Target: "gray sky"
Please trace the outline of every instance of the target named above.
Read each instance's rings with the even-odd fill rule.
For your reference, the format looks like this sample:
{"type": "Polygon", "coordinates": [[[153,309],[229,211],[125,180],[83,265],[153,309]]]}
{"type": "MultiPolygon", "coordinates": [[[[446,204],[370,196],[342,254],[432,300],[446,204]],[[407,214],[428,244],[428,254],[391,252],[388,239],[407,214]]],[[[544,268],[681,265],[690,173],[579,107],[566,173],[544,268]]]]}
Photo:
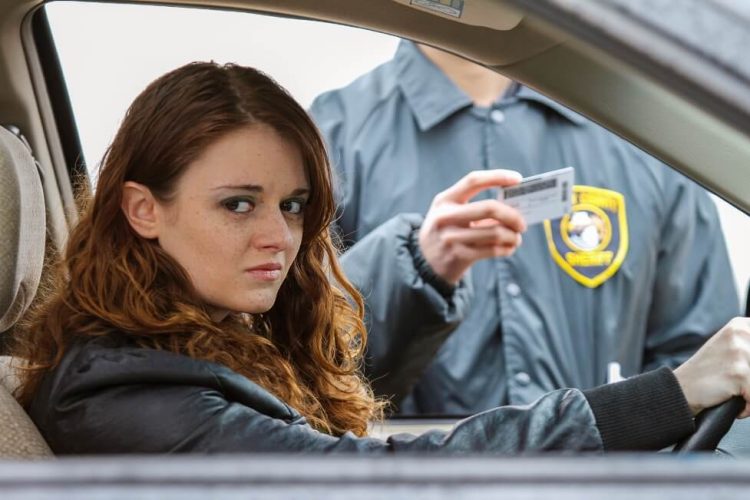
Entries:
{"type": "Polygon", "coordinates": [[[91,169],[97,165],[128,105],[148,83],[165,72],[191,61],[212,60],[219,62],[235,62],[261,69],[276,79],[306,108],[320,92],[346,85],[355,78],[392,57],[399,40],[391,36],[330,24],[243,13],[212,10],[138,5],[103,4],[79,2],[53,2],[47,7],[54,38],[59,52],[87,161],[91,169]]]}

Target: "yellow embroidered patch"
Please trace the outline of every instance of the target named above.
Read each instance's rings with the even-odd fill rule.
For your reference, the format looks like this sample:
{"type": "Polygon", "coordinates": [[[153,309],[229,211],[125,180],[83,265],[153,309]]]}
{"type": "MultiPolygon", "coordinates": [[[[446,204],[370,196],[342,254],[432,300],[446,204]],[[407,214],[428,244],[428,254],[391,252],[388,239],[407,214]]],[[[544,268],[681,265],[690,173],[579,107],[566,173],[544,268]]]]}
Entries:
{"type": "Polygon", "coordinates": [[[565,272],[582,285],[591,288],[596,288],[616,273],[625,259],[628,249],[628,230],[624,196],[617,192],[596,187],[575,185],[573,189],[572,211],[558,220],[544,222],[545,233],[552,258],[565,272]]]}

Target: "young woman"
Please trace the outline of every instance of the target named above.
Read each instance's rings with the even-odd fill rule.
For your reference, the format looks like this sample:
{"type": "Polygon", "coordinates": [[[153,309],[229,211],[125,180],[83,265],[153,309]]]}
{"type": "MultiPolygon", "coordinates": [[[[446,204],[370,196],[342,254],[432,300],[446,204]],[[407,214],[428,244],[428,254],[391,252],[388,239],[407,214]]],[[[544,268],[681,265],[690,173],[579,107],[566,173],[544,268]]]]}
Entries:
{"type": "MultiPolygon", "coordinates": [[[[368,423],[380,415],[381,406],[359,373],[365,337],[362,300],[340,270],[328,227],[334,215],[332,184],[323,143],[305,111],[270,78],[250,68],[194,62],[157,79],[133,102],[103,162],[95,194],[70,237],[59,267],[59,278],[32,314],[27,331],[19,339],[17,355],[28,361],[18,396],[56,453],[242,452],[283,451],[367,453],[432,450],[509,453],[527,450],[658,449],[691,432],[693,413],[738,394],[749,394],[750,330],[746,320],[736,320],[717,335],[695,356],[673,373],[666,369],[589,391],[563,390],[546,395],[530,407],[498,408],[464,420],[449,433],[434,431],[417,437],[401,435],[384,441],[366,437],[368,423]]],[[[518,231],[523,225],[519,215],[506,211],[499,222],[518,231]]],[[[479,180],[489,185],[507,181],[507,172],[488,172],[479,180]]]]}

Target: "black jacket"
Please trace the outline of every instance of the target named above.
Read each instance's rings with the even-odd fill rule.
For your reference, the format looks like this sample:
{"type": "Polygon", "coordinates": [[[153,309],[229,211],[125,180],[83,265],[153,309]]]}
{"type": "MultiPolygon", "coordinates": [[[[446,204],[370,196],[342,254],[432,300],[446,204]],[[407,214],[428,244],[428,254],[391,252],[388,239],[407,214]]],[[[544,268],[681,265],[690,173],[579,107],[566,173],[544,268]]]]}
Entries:
{"type": "Polygon", "coordinates": [[[681,391],[671,372],[665,369],[591,391],[561,390],[549,394],[527,407],[504,407],[490,410],[459,422],[450,432],[431,431],[419,436],[400,434],[385,440],[357,437],[350,433],[337,438],[312,429],[300,414],[255,383],[223,366],[167,352],[133,347],[120,335],[77,341],[65,355],[60,365],[45,377],[28,411],[55,453],[64,454],[211,452],[338,452],[371,453],[430,451],[508,453],[543,450],[659,449],[692,431],[692,418],[681,391]]]}

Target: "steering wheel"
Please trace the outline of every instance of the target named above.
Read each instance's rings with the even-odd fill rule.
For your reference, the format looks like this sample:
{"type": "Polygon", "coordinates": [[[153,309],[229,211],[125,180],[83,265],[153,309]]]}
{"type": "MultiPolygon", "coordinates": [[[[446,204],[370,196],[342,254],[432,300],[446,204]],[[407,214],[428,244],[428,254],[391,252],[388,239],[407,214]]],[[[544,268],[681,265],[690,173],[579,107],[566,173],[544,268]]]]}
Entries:
{"type": "Polygon", "coordinates": [[[729,400],[701,412],[695,419],[695,432],[676,445],[673,450],[674,453],[683,453],[699,451],[714,451],[723,437],[729,430],[736,418],[745,407],[745,400],[740,396],[735,396],[729,400]]]}

